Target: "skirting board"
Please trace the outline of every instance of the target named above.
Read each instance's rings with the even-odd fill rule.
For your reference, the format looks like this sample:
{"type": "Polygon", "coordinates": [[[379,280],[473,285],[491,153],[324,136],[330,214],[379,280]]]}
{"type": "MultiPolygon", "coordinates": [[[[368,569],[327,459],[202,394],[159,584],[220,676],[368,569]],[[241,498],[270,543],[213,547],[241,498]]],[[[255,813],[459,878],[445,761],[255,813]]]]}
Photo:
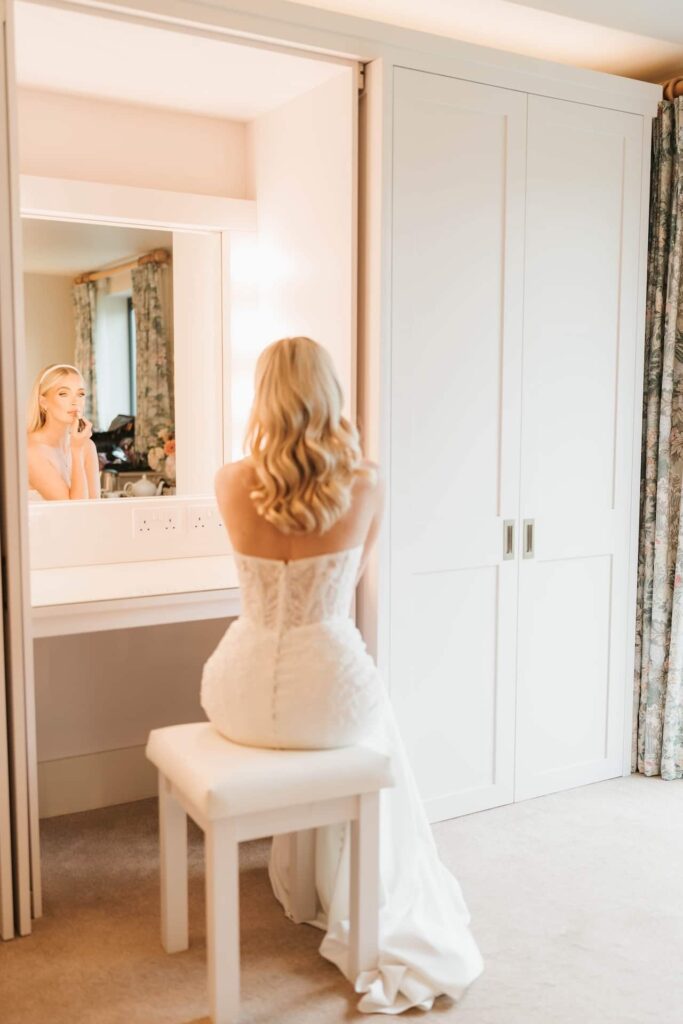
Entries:
{"type": "Polygon", "coordinates": [[[157,773],[155,768],[145,757],[145,745],[127,748],[105,751],[87,755],[42,762],[38,766],[39,812],[41,819],[138,800],[157,795],[157,773]]]}

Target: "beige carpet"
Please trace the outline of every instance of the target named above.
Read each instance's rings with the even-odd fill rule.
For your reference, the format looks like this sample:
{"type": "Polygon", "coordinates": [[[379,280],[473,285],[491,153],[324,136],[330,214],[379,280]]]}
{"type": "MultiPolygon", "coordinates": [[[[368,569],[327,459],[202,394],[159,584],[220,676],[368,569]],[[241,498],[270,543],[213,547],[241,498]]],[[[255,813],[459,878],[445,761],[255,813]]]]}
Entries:
{"type": "MultiPolygon", "coordinates": [[[[434,826],[443,859],[458,874],[472,912],[474,930],[486,961],[486,971],[457,1006],[442,997],[429,1014],[413,1010],[400,1019],[447,1024],[681,1024],[683,1016],[683,784],[631,776],[464,817],[434,826]]],[[[32,936],[0,946],[0,1021],[4,1024],[206,1024],[204,916],[201,837],[193,830],[191,839],[191,949],[171,957],[160,951],[155,801],[132,804],[43,822],[45,917],[36,923],[32,936]]],[[[265,870],[268,842],[243,845],[241,887],[242,915],[243,1021],[248,1024],[321,1024],[369,1019],[355,1011],[355,995],[335,968],[318,956],[319,931],[287,922],[271,894],[265,870]]]]}

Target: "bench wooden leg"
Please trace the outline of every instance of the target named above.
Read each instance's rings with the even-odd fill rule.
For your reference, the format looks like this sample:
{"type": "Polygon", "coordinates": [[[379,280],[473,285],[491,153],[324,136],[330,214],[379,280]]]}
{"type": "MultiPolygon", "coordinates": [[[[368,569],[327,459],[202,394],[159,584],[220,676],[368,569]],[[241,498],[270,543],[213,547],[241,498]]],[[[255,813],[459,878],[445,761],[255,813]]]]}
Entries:
{"type": "Polygon", "coordinates": [[[240,991],[239,906],[239,849],[234,822],[229,820],[210,822],[206,835],[206,902],[208,981],[210,1014],[213,1024],[236,1024],[239,1013],[240,991]]]}
{"type": "Polygon", "coordinates": [[[350,875],[350,931],[349,954],[350,977],[353,983],[360,972],[376,969],[378,959],[379,870],[379,794],[375,792],[358,796],[358,817],[351,824],[350,875]]]}
{"type": "Polygon", "coordinates": [[[167,954],[187,950],[189,944],[188,925],[187,821],[185,812],[172,794],[171,783],[159,772],[159,811],[161,887],[161,935],[162,945],[167,954]]]}
{"type": "Polygon", "coordinates": [[[293,920],[297,923],[313,920],[317,913],[317,897],[315,879],[315,851],[316,829],[308,829],[289,834],[289,863],[290,897],[293,920]]]}

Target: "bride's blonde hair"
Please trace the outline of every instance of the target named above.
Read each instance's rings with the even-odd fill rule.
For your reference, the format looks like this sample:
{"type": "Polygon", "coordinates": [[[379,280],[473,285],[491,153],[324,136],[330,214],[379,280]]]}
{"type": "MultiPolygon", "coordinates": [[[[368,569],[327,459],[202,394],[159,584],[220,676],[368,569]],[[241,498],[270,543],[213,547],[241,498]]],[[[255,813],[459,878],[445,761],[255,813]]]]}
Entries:
{"type": "Polygon", "coordinates": [[[329,353],[307,336],[277,340],[262,352],[256,366],[255,395],[246,432],[245,445],[251,456],[259,484],[249,493],[258,513],[283,533],[294,534],[324,533],[350,508],[353,479],[357,475],[372,475],[371,471],[362,466],[362,456],[357,430],[342,414],[342,393],[329,353]]]}
{"type": "Polygon", "coordinates": [[[42,369],[36,377],[29,397],[27,413],[27,433],[32,433],[42,428],[46,421],[46,415],[40,404],[40,398],[56,384],[61,377],[71,374],[82,376],[77,368],[70,364],[51,364],[42,369]]]}

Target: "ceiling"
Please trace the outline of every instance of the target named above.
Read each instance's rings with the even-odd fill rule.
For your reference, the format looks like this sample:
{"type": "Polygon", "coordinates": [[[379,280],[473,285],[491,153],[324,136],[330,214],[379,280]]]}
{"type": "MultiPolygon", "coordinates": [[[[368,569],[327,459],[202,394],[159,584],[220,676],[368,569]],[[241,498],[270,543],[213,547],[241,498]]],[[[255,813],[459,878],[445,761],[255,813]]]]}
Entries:
{"type": "MultiPolygon", "coordinates": [[[[145,26],[20,0],[16,4],[16,63],[20,86],[171,109],[246,122],[341,73],[340,66],[311,57],[298,57],[203,36],[145,26]]],[[[358,16],[530,56],[659,83],[683,71],[683,0],[480,0],[297,0],[298,4],[358,16]]]]}
{"type": "Polygon", "coordinates": [[[172,248],[172,232],[102,225],[22,218],[23,252],[23,269],[25,273],[75,276],[82,273],[105,268],[137,257],[155,248],[172,248]]]}
{"type": "Polygon", "coordinates": [[[231,120],[247,121],[281,105],[345,70],[338,64],[232,43],[224,40],[145,26],[33,3],[17,2],[15,20],[17,78],[20,86],[134,104],[160,107],[231,120]]]}
{"type": "Polygon", "coordinates": [[[296,0],[300,4],[353,15],[433,33],[512,52],[658,83],[683,71],[683,0],[502,0],[296,0]]]}

